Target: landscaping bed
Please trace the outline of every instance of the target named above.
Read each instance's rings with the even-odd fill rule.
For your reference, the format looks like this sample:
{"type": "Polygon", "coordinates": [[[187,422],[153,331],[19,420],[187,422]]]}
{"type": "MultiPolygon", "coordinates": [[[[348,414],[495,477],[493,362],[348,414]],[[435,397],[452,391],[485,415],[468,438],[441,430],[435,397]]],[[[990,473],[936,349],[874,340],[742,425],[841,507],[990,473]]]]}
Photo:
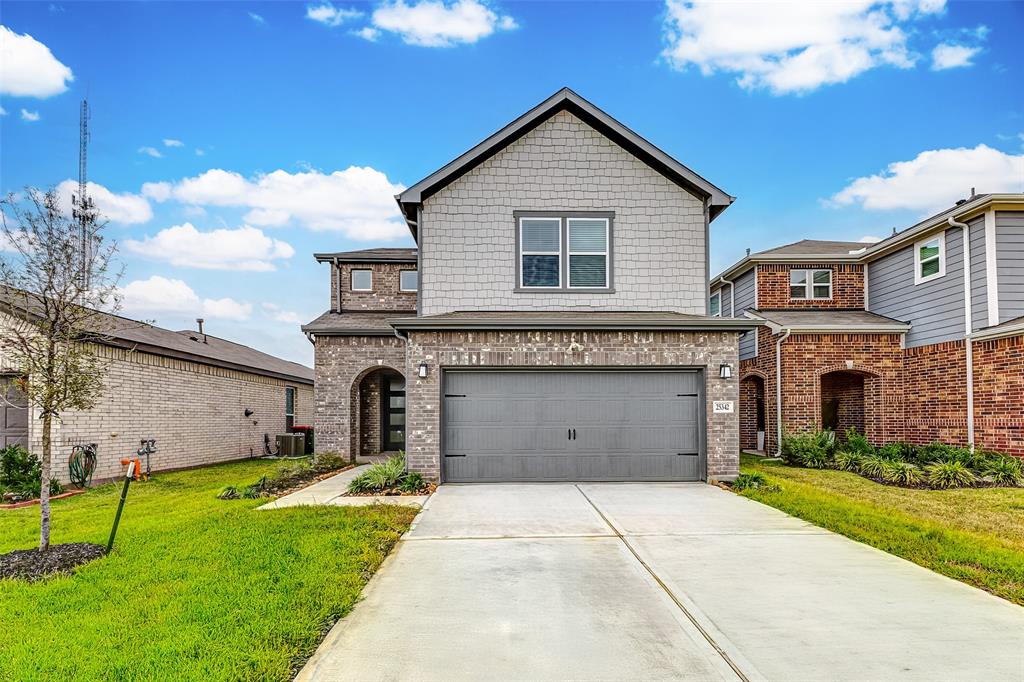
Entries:
{"type": "MultiPolygon", "coordinates": [[[[261,500],[218,501],[215,494],[227,485],[241,486],[277,472],[280,462],[252,460],[159,475],[131,485],[113,553],[71,573],[34,580],[0,579],[0,680],[143,679],[204,680],[218,679],[290,680],[336,621],[351,610],[366,583],[408,527],[418,510],[394,505],[359,507],[292,507],[269,514],[254,512],[261,500]]],[[[94,543],[106,541],[122,486],[104,485],[53,504],[53,542],[58,543],[94,543]]],[[[0,514],[0,553],[31,548],[38,540],[39,514],[37,506],[0,514]]]]}
{"type": "Polygon", "coordinates": [[[854,472],[818,468],[796,467],[750,455],[741,455],[741,475],[732,488],[740,494],[850,538],[875,547],[1024,606],[1024,487],[982,487],[938,490],[881,485],[854,472]]]}
{"type": "Polygon", "coordinates": [[[218,499],[255,499],[267,497],[279,497],[302,489],[356,466],[338,456],[331,454],[322,454],[311,460],[304,459],[279,467],[273,474],[266,475],[251,485],[239,487],[235,486],[226,486],[218,495],[218,499]]]}
{"type": "Polygon", "coordinates": [[[420,473],[407,471],[404,453],[399,454],[385,461],[374,465],[351,480],[344,496],[415,496],[432,494],[436,489],[436,485],[425,480],[420,473]]]}
{"type": "Polygon", "coordinates": [[[0,579],[15,579],[34,580],[57,573],[70,573],[74,568],[104,556],[106,547],[94,543],[78,542],[50,546],[46,551],[41,552],[37,549],[17,550],[0,555],[0,579]]]}

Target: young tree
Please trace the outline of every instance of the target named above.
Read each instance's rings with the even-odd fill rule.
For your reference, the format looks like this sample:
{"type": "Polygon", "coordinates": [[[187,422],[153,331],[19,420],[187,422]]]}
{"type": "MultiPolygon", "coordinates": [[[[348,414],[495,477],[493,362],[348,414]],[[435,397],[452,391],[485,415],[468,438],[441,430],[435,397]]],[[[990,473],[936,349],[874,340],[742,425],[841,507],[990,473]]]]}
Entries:
{"type": "Polygon", "coordinates": [[[122,272],[114,270],[115,244],[103,242],[103,223],[98,221],[89,203],[79,201],[72,217],[62,210],[57,192],[29,189],[24,197],[9,195],[0,202],[0,245],[6,253],[0,261],[0,350],[5,371],[17,373],[17,382],[31,407],[39,411],[41,445],[40,552],[49,547],[51,522],[49,492],[53,455],[52,426],[65,410],[86,410],[92,408],[102,389],[107,362],[93,351],[96,343],[109,339],[120,319],[109,315],[120,308],[118,285],[122,272]]]}

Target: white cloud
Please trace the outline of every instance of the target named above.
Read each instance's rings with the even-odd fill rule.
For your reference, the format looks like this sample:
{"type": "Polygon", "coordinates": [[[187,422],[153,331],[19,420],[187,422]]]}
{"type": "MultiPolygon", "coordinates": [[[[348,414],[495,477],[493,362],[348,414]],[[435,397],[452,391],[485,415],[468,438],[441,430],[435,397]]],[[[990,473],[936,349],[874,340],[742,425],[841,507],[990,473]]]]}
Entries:
{"type": "MultiPolygon", "coordinates": [[[[88,195],[94,202],[101,218],[117,223],[126,224],[136,224],[148,222],[153,216],[150,204],[144,196],[131,193],[115,193],[96,183],[90,182],[86,185],[88,195]]],[[[71,209],[71,197],[73,193],[77,194],[78,188],[77,181],[69,179],[59,184],[57,189],[62,201],[62,205],[69,213],[71,209]]]]}
{"type": "Polygon", "coordinates": [[[154,158],[162,158],[162,153],[157,149],[153,147],[149,146],[144,146],[137,149],[138,153],[143,154],[150,156],[154,158]]]}
{"type": "Polygon", "coordinates": [[[402,0],[393,0],[378,7],[372,14],[373,28],[398,34],[406,44],[429,47],[449,47],[457,44],[474,43],[500,30],[511,30],[518,27],[515,19],[507,15],[500,15],[479,0],[459,0],[449,3],[439,0],[423,0],[409,4],[402,0]]]}
{"type": "Polygon", "coordinates": [[[249,224],[264,227],[297,223],[314,230],[338,231],[355,240],[391,240],[407,233],[393,197],[404,189],[403,185],[389,181],[385,174],[372,168],[355,166],[328,174],[317,171],[291,173],[281,170],[251,178],[221,169],[212,169],[198,176],[183,179],[174,186],[172,194],[175,199],[190,205],[240,207],[250,209],[243,219],[249,224]]]}
{"type": "Polygon", "coordinates": [[[153,275],[147,279],[132,281],[122,288],[120,292],[123,298],[123,308],[126,313],[140,315],[159,313],[171,313],[241,321],[249,318],[252,311],[252,304],[242,303],[230,298],[212,299],[202,299],[182,280],[153,275]]]}
{"type": "Polygon", "coordinates": [[[171,183],[167,182],[147,182],[142,185],[141,194],[159,203],[166,201],[171,197],[172,187],[171,183]]]}
{"type": "Polygon", "coordinates": [[[264,17],[256,13],[252,12],[248,12],[248,16],[255,22],[259,24],[265,24],[266,22],[264,17]]]}
{"type": "Polygon", "coordinates": [[[860,243],[869,244],[873,244],[882,241],[882,238],[876,236],[870,235],[866,235],[857,240],[860,243]]]}
{"type": "Polygon", "coordinates": [[[682,70],[693,64],[704,75],[723,72],[735,74],[739,85],[746,89],[767,89],[774,94],[805,93],[827,84],[842,83],[870,69],[885,65],[909,69],[917,59],[907,46],[907,30],[916,19],[943,11],[945,0],[852,0],[841,2],[713,2],[709,0],[668,0],[664,34],[667,45],[662,55],[672,67],[682,70]]]}
{"type": "Polygon", "coordinates": [[[274,261],[291,258],[296,251],[286,242],[268,237],[259,229],[247,225],[236,229],[216,229],[206,232],[199,231],[190,222],[160,230],[155,236],[147,236],[141,241],[130,239],[124,240],[121,245],[128,252],[137,254],[156,260],[164,261],[176,266],[206,269],[246,271],[272,271],[276,269],[274,261]]]}
{"type": "Polygon", "coordinates": [[[38,111],[30,111],[24,108],[21,108],[20,113],[21,119],[30,122],[35,122],[39,121],[41,117],[38,111]]]}
{"type": "Polygon", "coordinates": [[[849,205],[858,203],[868,210],[908,209],[929,212],[940,210],[969,195],[972,186],[980,193],[1011,192],[1024,191],[1024,155],[1011,155],[981,144],[974,148],[939,149],[921,152],[913,160],[890,163],[883,173],[855,179],[842,190],[831,197],[832,205],[849,205]]]}
{"type": "Polygon", "coordinates": [[[347,20],[357,18],[363,15],[363,12],[355,9],[336,8],[330,1],[317,5],[311,5],[307,6],[306,17],[310,19],[331,27],[339,26],[347,20]]]}
{"type": "Polygon", "coordinates": [[[183,147],[184,143],[180,140],[168,138],[164,138],[162,141],[165,147],[183,147]]]}
{"type": "Polygon", "coordinates": [[[367,26],[352,32],[355,35],[371,42],[376,42],[379,38],[381,34],[381,31],[375,28],[367,26]]]}
{"type": "Polygon", "coordinates": [[[938,71],[947,69],[971,66],[973,57],[981,51],[981,47],[973,47],[949,43],[941,43],[932,50],[932,70],[938,71]]]}
{"type": "Polygon", "coordinates": [[[71,69],[56,59],[48,47],[27,34],[18,34],[0,24],[0,94],[15,96],[46,98],[66,91],[68,83],[74,80],[71,69]]]}
{"type": "Polygon", "coordinates": [[[279,322],[291,324],[302,324],[303,318],[296,312],[284,309],[273,303],[266,302],[262,304],[263,312],[270,318],[279,322]]]}

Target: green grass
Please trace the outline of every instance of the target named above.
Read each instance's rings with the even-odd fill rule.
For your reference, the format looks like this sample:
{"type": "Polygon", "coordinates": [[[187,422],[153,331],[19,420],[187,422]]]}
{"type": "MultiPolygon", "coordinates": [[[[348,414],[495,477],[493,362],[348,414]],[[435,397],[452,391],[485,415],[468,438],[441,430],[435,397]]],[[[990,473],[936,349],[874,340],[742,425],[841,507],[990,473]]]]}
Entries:
{"type": "Polygon", "coordinates": [[[1017,604],[1024,605],[1024,488],[983,488],[951,490],[922,490],[883,486],[853,473],[797,468],[744,455],[741,460],[741,471],[762,473],[770,483],[781,487],[780,491],[746,490],[740,494],[861,542],[871,545],[950,577],[986,590],[1017,604]]]}
{"type": "MultiPolygon", "coordinates": [[[[254,512],[261,500],[219,501],[214,496],[226,485],[248,485],[280,465],[254,461],[158,475],[151,482],[132,484],[113,553],[69,575],[32,583],[0,579],[0,680],[85,679],[89,680],[208,679],[284,680],[314,650],[327,628],[352,608],[366,582],[409,525],[416,511],[397,506],[301,508],[254,512]]],[[[53,542],[106,542],[121,486],[110,484],[53,504],[53,542]]],[[[0,512],[0,553],[34,546],[38,538],[38,507],[0,512]]]]}

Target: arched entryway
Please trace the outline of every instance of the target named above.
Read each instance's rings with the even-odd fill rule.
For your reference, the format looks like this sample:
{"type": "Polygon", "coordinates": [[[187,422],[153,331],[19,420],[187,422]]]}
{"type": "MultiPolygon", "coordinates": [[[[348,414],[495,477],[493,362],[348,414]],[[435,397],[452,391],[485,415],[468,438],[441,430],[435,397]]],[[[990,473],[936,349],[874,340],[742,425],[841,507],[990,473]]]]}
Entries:
{"type": "Polygon", "coordinates": [[[406,449],[406,414],[405,379],[402,373],[391,367],[381,366],[365,370],[353,381],[351,405],[352,451],[357,459],[374,460],[406,449]]]}
{"type": "Polygon", "coordinates": [[[847,430],[852,427],[859,433],[866,435],[873,441],[877,440],[881,425],[879,410],[881,405],[881,379],[877,375],[861,370],[844,369],[820,374],[820,406],[819,423],[821,428],[833,430],[840,439],[844,438],[847,430]]]}
{"type": "Polygon", "coordinates": [[[765,399],[765,377],[753,373],[744,376],[740,382],[740,445],[742,450],[764,452],[766,447],[767,417],[765,399]]]}

